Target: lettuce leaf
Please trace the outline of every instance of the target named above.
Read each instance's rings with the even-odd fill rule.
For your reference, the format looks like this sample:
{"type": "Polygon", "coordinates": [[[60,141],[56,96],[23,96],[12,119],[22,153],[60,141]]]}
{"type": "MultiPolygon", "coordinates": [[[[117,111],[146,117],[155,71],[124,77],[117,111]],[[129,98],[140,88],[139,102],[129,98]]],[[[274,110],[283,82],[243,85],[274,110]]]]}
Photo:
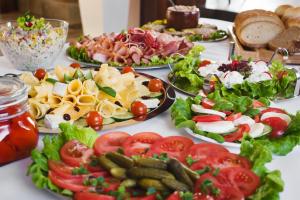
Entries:
{"type": "Polygon", "coordinates": [[[59,151],[64,144],[69,141],[75,139],[84,144],[90,147],[92,147],[98,135],[93,129],[89,128],[80,128],[76,126],[69,123],[61,123],[59,126],[62,132],[55,136],[51,137],[47,135],[43,139],[44,146],[42,150],[34,149],[31,154],[32,164],[28,168],[27,175],[31,175],[33,183],[35,184],[38,189],[46,188],[54,192],[57,192],[68,196],[72,196],[73,192],[62,190],[53,184],[48,178],[48,160],[61,160],[60,156],[59,151]]]}
{"type": "Polygon", "coordinates": [[[260,178],[260,186],[255,193],[248,198],[252,200],[279,200],[279,193],[283,191],[284,187],[284,183],[281,178],[281,174],[279,170],[269,171],[264,165],[272,160],[272,152],[261,143],[247,136],[243,138],[241,146],[241,150],[240,155],[248,158],[253,164],[252,169],[260,178]]]}

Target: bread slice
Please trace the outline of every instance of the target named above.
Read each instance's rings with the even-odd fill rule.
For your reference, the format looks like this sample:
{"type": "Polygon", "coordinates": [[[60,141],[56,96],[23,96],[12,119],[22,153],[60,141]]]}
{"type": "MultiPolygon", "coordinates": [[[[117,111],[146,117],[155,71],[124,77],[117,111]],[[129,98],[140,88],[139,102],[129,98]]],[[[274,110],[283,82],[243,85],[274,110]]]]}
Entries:
{"type": "Polygon", "coordinates": [[[283,48],[285,48],[292,52],[294,52],[295,48],[295,45],[297,41],[300,41],[300,28],[298,27],[290,27],[280,34],[278,35],[272,40],[268,43],[269,48],[273,50],[275,50],[280,47],[283,48]]]}
{"type": "Polygon", "coordinates": [[[299,27],[300,29],[300,17],[298,18],[291,18],[287,19],[285,23],[286,27],[289,27],[287,28],[292,27],[299,27]]]}
{"type": "Polygon", "coordinates": [[[289,8],[284,11],[282,18],[282,19],[285,23],[288,19],[293,18],[299,18],[300,16],[300,7],[291,7],[293,8],[289,8]]]}
{"type": "Polygon", "coordinates": [[[276,14],[272,12],[258,9],[250,10],[239,13],[236,17],[234,22],[235,26],[235,32],[241,44],[247,47],[252,48],[259,48],[266,47],[269,41],[271,40],[284,30],[284,24],[276,14]]]}
{"type": "Polygon", "coordinates": [[[286,4],[282,5],[281,5],[276,8],[275,13],[276,14],[280,17],[282,17],[286,9],[290,8],[294,7],[293,6],[286,4]]]}

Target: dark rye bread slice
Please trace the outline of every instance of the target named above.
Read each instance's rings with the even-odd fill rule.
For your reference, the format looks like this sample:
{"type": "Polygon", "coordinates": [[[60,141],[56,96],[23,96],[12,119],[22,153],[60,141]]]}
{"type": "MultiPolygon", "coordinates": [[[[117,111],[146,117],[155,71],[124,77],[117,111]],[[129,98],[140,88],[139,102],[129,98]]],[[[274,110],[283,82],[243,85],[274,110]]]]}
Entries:
{"type": "Polygon", "coordinates": [[[273,39],[268,43],[269,48],[273,50],[275,50],[279,47],[288,49],[291,52],[296,53],[294,52],[299,52],[299,50],[296,45],[300,39],[300,28],[298,27],[290,27],[279,34],[273,39]]]}

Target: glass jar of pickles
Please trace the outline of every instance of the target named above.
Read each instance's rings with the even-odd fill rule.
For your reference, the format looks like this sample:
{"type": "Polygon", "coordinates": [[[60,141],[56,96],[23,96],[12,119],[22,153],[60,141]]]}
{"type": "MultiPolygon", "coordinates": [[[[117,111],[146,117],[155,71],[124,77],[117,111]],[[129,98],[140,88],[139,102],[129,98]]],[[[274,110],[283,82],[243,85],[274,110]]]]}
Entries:
{"type": "Polygon", "coordinates": [[[30,155],[31,151],[36,147],[38,140],[38,131],[37,126],[35,122],[31,117],[28,111],[27,98],[28,100],[27,88],[24,83],[17,78],[13,77],[0,77],[0,166],[16,160],[24,158],[30,155]]]}

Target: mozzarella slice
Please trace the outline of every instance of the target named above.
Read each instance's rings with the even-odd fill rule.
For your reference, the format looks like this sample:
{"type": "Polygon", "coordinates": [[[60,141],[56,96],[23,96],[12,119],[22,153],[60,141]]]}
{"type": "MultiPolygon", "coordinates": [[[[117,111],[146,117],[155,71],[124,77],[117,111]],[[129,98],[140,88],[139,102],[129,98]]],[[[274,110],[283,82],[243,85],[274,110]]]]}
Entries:
{"type": "Polygon", "coordinates": [[[207,109],[201,106],[202,105],[192,104],[191,108],[192,110],[193,111],[197,113],[210,114],[214,115],[218,115],[224,118],[226,117],[226,114],[222,112],[210,109],[207,109]]]}
{"type": "Polygon", "coordinates": [[[289,115],[281,113],[271,112],[267,112],[265,113],[261,116],[261,121],[268,118],[273,117],[278,117],[286,121],[288,125],[291,121],[291,119],[289,115]]]}
{"type": "Polygon", "coordinates": [[[250,128],[249,135],[253,138],[259,137],[263,135],[263,133],[265,125],[261,123],[256,123],[250,126],[250,128]]]}
{"type": "Polygon", "coordinates": [[[156,107],[158,107],[160,103],[159,99],[155,98],[151,99],[149,99],[143,100],[145,99],[141,99],[137,100],[139,101],[144,104],[145,104],[148,109],[158,108],[156,107]]]}
{"type": "Polygon", "coordinates": [[[200,130],[213,133],[222,134],[228,133],[236,130],[236,129],[232,121],[217,121],[215,122],[198,122],[196,125],[196,127],[200,130]]]}
{"type": "Polygon", "coordinates": [[[48,114],[46,115],[45,115],[44,119],[44,123],[47,128],[52,129],[58,129],[60,123],[67,122],[73,123],[73,121],[67,121],[62,118],[64,117],[60,115],[48,114]]]}
{"type": "Polygon", "coordinates": [[[255,124],[255,122],[251,117],[244,115],[241,116],[241,117],[233,121],[234,125],[237,126],[241,124],[248,124],[250,126],[254,124],[255,124]]]}
{"type": "Polygon", "coordinates": [[[67,89],[68,85],[64,83],[59,82],[55,82],[52,92],[53,94],[58,96],[63,97],[66,95],[67,91],[67,89]]]}

